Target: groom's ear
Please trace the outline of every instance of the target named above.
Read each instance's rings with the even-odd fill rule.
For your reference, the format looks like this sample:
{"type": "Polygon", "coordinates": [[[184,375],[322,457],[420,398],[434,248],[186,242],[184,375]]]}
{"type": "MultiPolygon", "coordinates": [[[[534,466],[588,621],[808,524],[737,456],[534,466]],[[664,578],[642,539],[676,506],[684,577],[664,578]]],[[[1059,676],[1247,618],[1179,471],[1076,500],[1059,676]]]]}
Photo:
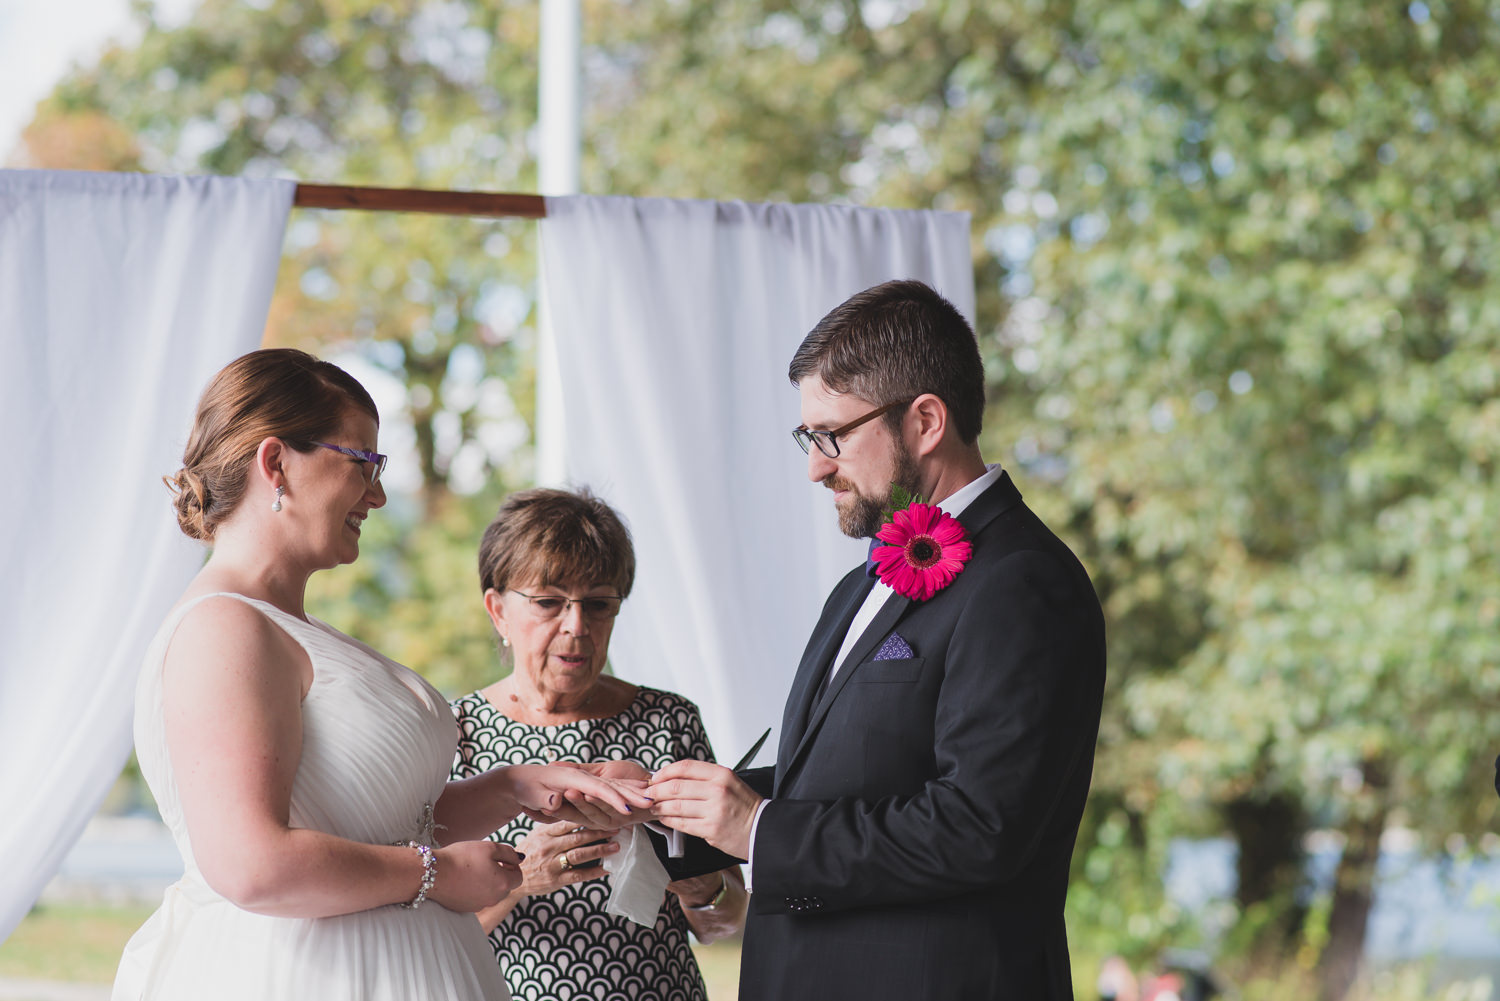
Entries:
{"type": "Polygon", "coordinates": [[[935,450],[942,441],[949,425],[948,408],[941,398],[934,394],[929,393],[918,396],[908,408],[907,433],[912,436],[911,451],[915,456],[926,456],[935,450]]]}

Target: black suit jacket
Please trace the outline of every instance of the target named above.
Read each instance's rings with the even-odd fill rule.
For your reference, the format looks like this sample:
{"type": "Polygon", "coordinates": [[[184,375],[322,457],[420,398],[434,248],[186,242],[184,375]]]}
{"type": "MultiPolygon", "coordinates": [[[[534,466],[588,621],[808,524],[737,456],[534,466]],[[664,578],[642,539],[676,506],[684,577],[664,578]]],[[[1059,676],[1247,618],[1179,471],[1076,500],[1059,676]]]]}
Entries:
{"type": "Polygon", "coordinates": [[[776,767],[742,775],[771,799],[761,815],[754,847],[753,894],[743,947],[741,1001],[850,998],[950,1001],[984,998],[1049,1001],[1073,997],[1063,914],[1069,863],[1090,779],[1104,683],[1105,648],[1102,612],[1085,570],[1067,547],[1026,507],[1007,474],[959,514],[973,544],[973,556],[953,582],[925,603],[894,596],[883,606],[821,698],[818,689],[873,581],[858,567],[833,590],[804,654],[786,707],[776,767]],[[913,649],[910,659],[873,661],[876,650],[894,631],[913,649]]]}

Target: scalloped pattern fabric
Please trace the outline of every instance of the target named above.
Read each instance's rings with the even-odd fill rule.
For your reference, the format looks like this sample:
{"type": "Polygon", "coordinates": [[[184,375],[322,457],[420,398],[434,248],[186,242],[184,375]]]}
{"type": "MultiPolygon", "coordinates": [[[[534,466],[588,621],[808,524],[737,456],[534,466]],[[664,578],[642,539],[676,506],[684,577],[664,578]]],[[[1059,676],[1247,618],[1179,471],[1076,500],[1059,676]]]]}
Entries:
{"type": "Polygon", "coordinates": [[[178,624],[191,608],[210,597],[232,597],[256,607],[297,640],[308,653],[315,676],[302,706],[303,748],[292,790],[290,824],[376,845],[422,838],[424,806],[435,803],[447,781],[458,733],[443,696],[420,676],[319,621],[303,621],[264,602],[234,594],[205,595],[179,607],[166,619],[148,651],[137,688],[135,738],[140,766],[186,865],[183,878],[167,890],[163,904],[128,943],[114,984],[113,1001],[200,999],[311,1001],[490,1001],[509,998],[476,918],[429,901],[414,911],[391,905],[336,917],[304,919],[274,917],[243,911],[211,889],[198,870],[177,792],[164,732],[161,675],[165,651],[178,624]]]}
{"type": "MultiPolygon", "coordinates": [[[[569,885],[547,896],[528,898],[517,905],[489,938],[495,956],[516,1001],[706,1001],[706,990],[688,940],[689,929],[675,894],[667,893],[654,927],[647,928],[605,911],[610,877],[569,885]]],[[[509,719],[476,691],[452,703],[461,735],[451,777],[463,779],[498,765],[630,759],[653,771],[679,759],[714,760],[698,709],[692,702],[669,692],[642,686],[630,706],[616,716],[549,726],[532,726],[509,719]]],[[[523,815],[490,837],[515,846],[534,825],[523,815]]]]}

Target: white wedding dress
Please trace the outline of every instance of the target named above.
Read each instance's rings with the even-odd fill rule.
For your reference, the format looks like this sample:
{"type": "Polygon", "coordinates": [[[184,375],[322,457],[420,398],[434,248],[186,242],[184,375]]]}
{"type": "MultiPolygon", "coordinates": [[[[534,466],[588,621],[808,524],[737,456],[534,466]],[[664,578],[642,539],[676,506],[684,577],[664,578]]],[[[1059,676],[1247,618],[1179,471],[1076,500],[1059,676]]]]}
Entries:
{"type": "MultiPolygon", "coordinates": [[[[414,911],[391,905],[335,917],[299,919],[264,916],[240,909],[210,889],[197,867],[177,792],[164,734],[161,676],[165,651],[180,620],[207,594],[176,609],[163,624],[147,653],[137,691],[134,737],[141,769],[185,862],[185,874],[126,947],[114,985],[113,1001],[192,999],[402,1001],[510,998],[489,944],[474,914],[452,912],[430,900],[414,911]]],[[[443,790],[454,758],[458,730],[444,698],[418,675],[322,623],[305,622],[266,603],[230,594],[262,611],[306,649],[315,675],[302,707],[303,745],[291,795],[290,824],[372,844],[431,840],[430,810],[443,790]]]]}

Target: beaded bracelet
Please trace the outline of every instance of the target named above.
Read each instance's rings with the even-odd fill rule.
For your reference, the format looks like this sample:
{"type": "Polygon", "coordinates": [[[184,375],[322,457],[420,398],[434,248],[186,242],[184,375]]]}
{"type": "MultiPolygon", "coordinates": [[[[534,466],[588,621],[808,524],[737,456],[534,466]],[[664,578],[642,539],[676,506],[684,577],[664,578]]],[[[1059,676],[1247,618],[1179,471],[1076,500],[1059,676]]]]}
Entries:
{"type": "Polygon", "coordinates": [[[423,868],[422,878],[419,890],[415,897],[412,901],[398,904],[405,909],[416,910],[425,900],[428,893],[435,883],[437,867],[435,855],[430,846],[413,841],[407,841],[405,846],[416,850],[421,857],[423,868]]]}

